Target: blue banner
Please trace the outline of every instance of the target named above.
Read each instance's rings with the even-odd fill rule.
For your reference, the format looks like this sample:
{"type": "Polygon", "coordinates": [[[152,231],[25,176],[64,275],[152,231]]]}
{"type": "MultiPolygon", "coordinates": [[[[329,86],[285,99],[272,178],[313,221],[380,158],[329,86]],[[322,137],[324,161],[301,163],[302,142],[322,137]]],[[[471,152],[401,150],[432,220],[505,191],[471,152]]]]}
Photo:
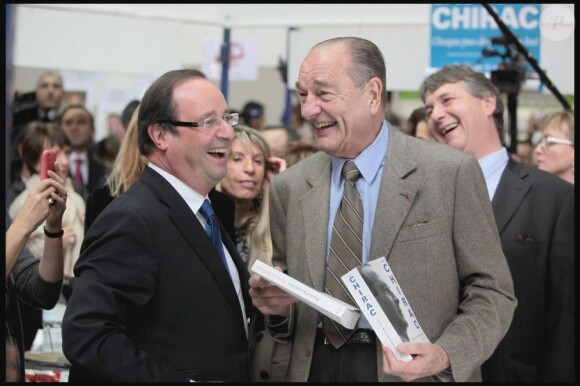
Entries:
{"type": "MultiPolygon", "coordinates": [[[[454,64],[468,65],[477,71],[489,73],[503,64],[511,65],[517,55],[517,48],[506,40],[493,18],[481,4],[433,4],[431,10],[431,68],[437,69],[445,65],[454,64]]],[[[540,47],[540,34],[541,4],[493,4],[492,7],[511,31],[535,59],[539,61],[540,47]]],[[[527,70],[532,68],[527,64],[527,70]]]]}

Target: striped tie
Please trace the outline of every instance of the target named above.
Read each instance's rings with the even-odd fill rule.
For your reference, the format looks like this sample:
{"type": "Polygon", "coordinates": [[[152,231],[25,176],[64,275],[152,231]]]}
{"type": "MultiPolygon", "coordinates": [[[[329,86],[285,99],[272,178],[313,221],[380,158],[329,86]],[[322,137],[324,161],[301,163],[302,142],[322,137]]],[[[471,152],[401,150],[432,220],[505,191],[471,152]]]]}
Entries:
{"type": "MultiPolygon", "coordinates": [[[[342,172],[345,180],[344,185],[344,194],[334,221],[327,266],[325,291],[329,294],[352,305],[356,304],[340,278],[349,271],[362,264],[363,205],[355,186],[356,180],[360,177],[360,173],[353,160],[345,162],[342,172]]],[[[355,331],[347,329],[324,315],[322,319],[324,333],[336,349],[342,346],[355,331]]]]}

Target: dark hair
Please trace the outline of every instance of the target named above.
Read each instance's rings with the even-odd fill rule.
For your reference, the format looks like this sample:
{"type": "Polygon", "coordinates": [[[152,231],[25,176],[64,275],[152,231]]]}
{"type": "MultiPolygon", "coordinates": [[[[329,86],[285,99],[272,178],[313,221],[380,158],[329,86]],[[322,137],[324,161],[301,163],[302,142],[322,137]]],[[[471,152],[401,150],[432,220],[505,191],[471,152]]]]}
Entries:
{"type": "Polygon", "coordinates": [[[413,110],[410,115],[407,122],[407,133],[412,136],[416,136],[417,127],[419,122],[426,120],[426,110],[424,105],[413,110]]]}
{"type": "Polygon", "coordinates": [[[264,107],[261,103],[254,101],[248,101],[244,106],[241,113],[242,119],[246,125],[252,118],[257,118],[263,116],[264,111],[264,107]]]}
{"type": "Polygon", "coordinates": [[[314,46],[313,49],[324,46],[338,43],[342,43],[346,44],[350,51],[352,65],[350,69],[351,76],[357,88],[361,88],[370,81],[373,77],[377,77],[381,82],[383,86],[381,94],[381,104],[386,112],[387,101],[388,101],[386,82],[386,67],[383,56],[380,50],[375,44],[368,40],[357,37],[338,37],[321,42],[314,46]]]}
{"type": "Polygon", "coordinates": [[[116,157],[120,149],[121,143],[120,139],[115,135],[110,135],[98,141],[95,147],[95,156],[100,160],[103,165],[110,168],[116,157]]]}
{"type": "Polygon", "coordinates": [[[434,92],[445,84],[463,82],[467,91],[473,96],[480,99],[484,99],[492,95],[496,96],[496,108],[493,115],[499,137],[502,144],[504,143],[503,132],[504,124],[503,120],[504,110],[503,102],[499,91],[487,77],[483,74],[475,71],[470,67],[461,65],[449,65],[443,67],[435,73],[428,76],[422,83],[420,87],[420,93],[422,101],[425,102],[426,94],[434,92]]]}
{"type": "Polygon", "coordinates": [[[69,143],[65,134],[59,125],[51,122],[46,122],[34,121],[27,125],[19,147],[19,152],[23,163],[31,174],[37,173],[36,167],[41,157],[42,152],[45,148],[57,145],[62,148],[69,143]]]}
{"type": "Polygon", "coordinates": [[[134,112],[138,106],[139,106],[140,102],[139,100],[131,100],[125,107],[122,112],[121,117],[121,123],[125,129],[127,128],[134,112]]]}
{"type": "Polygon", "coordinates": [[[78,104],[74,104],[72,105],[68,105],[62,112],[59,117],[59,125],[62,125],[62,120],[65,115],[69,110],[78,109],[85,111],[89,117],[89,121],[90,125],[93,130],[95,129],[94,122],[94,117],[92,113],[83,105],[78,104]]]}
{"type": "MultiPolygon", "coordinates": [[[[152,83],[145,93],[140,104],[137,125],[139,150],[141,154],[147,155],[156,147],[149,136],[148,131],[149,126],[154,124],[162,120],[176,120],[176,106],[173,97],[173,89],[188,80],[198,78],[207,79],[206,75],[201,71],[196,69],[181,69],[167,72],[152,83]]],[[[167,130],[174,133],[177,131],[175,127],[169,124],[162,124],[163,129],[167,130]]]]}

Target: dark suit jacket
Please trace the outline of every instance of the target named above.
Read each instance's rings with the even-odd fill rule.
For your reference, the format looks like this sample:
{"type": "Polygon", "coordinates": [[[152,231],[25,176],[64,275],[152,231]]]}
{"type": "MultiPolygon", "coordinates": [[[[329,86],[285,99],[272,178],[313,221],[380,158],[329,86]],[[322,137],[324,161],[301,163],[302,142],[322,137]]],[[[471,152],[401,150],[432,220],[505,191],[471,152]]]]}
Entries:
{"type": "Polygon", "coordinates": [[[93,192],[97,188],[102,186],[106,184],[107,170],[104,165],[94,158],[94,155],[91,154],[89,158],[89,177],[88,182],[86,186],[89,193],[93,192]]]}
{"type": "Polygon", "coordinates": [[[519,381],[559,382],[574,381],[574,186],[555,176],[532,167],[523,165],[510,160],[502,176],[492,202],[502,244],[513,278],[515,293],[518,303],[510,329],[490,359],[482,367],[483,381],[519,381]]]}
{"type": "MultiPolygon", "coordinates": [[[[109,204],[97,218],[86,234],[81,255],[75,267],[75,278],[71,279],[72,295],[68,303],[62,326],[63,352],[71,363],[70,380],[111,381],[232,381],[247,382],[249,378],[248,342],[236,291],[227,271],[197,218],[183,199],[166,180],[150,168],[146,168],[140,178],[129,190],[109,204]]],[[[248,293],[249,274],[233,243],[222,227],[224,243],[232,256],[238,270],[248,318],[254,313],[248,293]]]]}
{"type": "MultiPolygon", "coordinates": [[[[81,186],[75,185],[75,189],[86,201],[89,195],[96,189],[105,186],[108,173],[107,169],[94,155],[94,145],[90,145],[87,151],[88,167],[88,181],[83,181],[85,185],[81,186]]],[[[69,173],[70,177],[74,180],[73,176],[74,170],[74,166],[71,165],[69,173]]]]}
{"type": "Polygon", "coordinates": [[[96,188],[93,192],[89,194],[86,200],[85,218],[84,227],[85,235],[97,217],[109,203],[113,201],[114,197],[110,195],[110,190],[108,184],[103,185],[103,186],[96,188]]]}
{"type": "MultiPolygon", "coordinates": [[[[215,212],[217,216],[220,220],[227,233],[232,240],[235,240],[235,229],[234,225],[235,213],[235,203],[230,197],[223,193],[218,191],[215,188],[210,191],[208,195],[215,212]]],[[[97,188],[88,196],[86,204],[85,223],[85,234],[96,218],[102,211],[114,198],[111,196],[108,184],[97,188]]]]}

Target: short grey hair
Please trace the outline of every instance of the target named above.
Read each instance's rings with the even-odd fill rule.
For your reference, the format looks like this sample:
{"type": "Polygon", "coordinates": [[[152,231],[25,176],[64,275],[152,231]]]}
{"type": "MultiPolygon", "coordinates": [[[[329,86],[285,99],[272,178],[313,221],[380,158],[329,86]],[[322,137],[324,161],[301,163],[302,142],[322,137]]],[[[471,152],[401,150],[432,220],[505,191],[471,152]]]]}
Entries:
{"type": "Polygon", "coordinates": [[[501,143],[503,144],[504,140],[503,136],[504,122],[504,104],[500,92],[484,74],[474,71],[471,67],[460,65],[449,65],[443,67],[436,72],[428,76],[422,83],[420,87],[420,93],[422,101],[425,102],[427,94],[435,91],[445,84],[452,83],[463,82],[467,91],[473,96],[480,99],[484,99],[494,94],[496,98],[496,107],[493,116],[501,143]]]}
{"type": "Polygon", "coordinates": [[[386,65],[382,54],[379,48],[371,41],[357,37],[339,37],[326,40],[315,45],[312,49],[337,44],[344,44],[350,49],[351,59],[351,63],[350,74],[356,86],[360,89],[372,78],[376,77],[381,80],[383,87],[381,94],[381,105],[386,112],[387,100],[386,73],[386,65]]]}

